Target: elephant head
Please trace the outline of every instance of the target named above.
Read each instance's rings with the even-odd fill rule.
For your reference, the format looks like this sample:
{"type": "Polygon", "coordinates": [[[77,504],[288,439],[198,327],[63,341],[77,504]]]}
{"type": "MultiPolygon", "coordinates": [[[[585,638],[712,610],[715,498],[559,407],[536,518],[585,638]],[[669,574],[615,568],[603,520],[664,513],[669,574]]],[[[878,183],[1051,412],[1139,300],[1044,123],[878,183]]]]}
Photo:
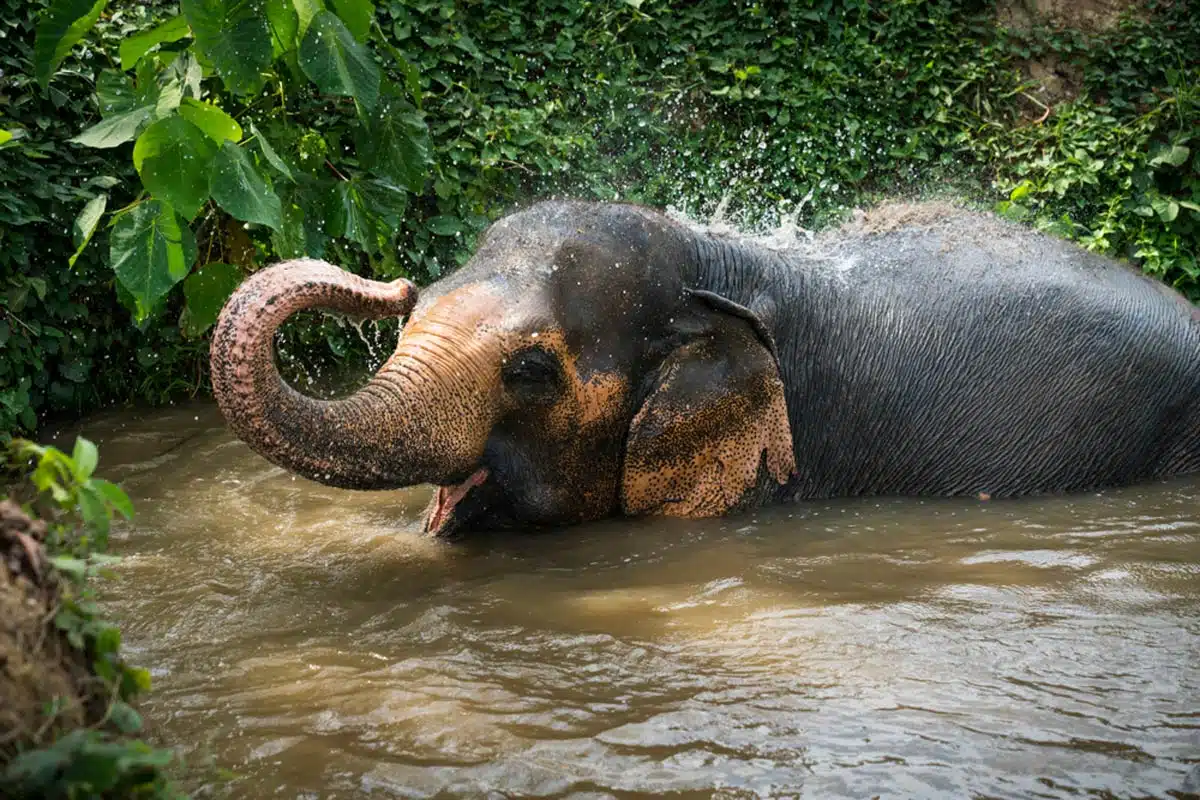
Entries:
{"type": "Polygon", "coordinates": [[[563,525],[618,514],[719,515],[751,503],[786,483],[794,469],[792,438],[778,365],[769,332],[749,311],[721,296],[687,284],[699,254],[693,233],[661,214],[633,205],[545,202],[501,219],[485,231],[470,262],[420,293],[406,281],[383,283],[365,280],[319,261],[300,259],[256,272],[227,302],[214,331],[211,362],[215,396],[234,433],[269,460],[312,480],[349,489],[387,489],[427,483],[437,485],[425,529],[441,536],[463,528],[563,525]],[[283,381],[273,363],[273,333],[286,318],[312,306],[365,318],[407,317],[394,353],[366,385],[344,400],[322,401],[303,396],[283,381]]]}

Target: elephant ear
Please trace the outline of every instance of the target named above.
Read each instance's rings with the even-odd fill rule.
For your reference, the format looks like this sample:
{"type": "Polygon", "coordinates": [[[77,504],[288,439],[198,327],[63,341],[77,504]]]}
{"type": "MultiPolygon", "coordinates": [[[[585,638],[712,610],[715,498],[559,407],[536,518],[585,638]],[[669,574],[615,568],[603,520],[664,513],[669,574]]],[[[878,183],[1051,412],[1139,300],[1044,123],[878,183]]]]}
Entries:
{"type": "Polygon", "coordinates": [[[655,514],[684,517],[721,516],[773,486],[786,484],[796,468],[784,391],[771,339],[749,311],[726,300],[704,298],[708,305],[727,311],[736,308],[735,314],[707,310],[705,326],[665,356],[645,400],[634,417],[628,434],[622,480],[622,505],[626,515],[655,514]]]}

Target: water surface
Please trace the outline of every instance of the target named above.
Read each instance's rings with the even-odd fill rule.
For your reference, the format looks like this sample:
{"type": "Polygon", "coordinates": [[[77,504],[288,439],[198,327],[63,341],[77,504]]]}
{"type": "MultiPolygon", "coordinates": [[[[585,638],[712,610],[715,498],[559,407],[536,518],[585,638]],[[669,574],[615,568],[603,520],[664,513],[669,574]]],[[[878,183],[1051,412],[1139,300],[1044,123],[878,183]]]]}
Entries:
{"type": "Polygon", "coordinates": [[[239,772],[238,797],[815,797],[1173,797],[1200,759],[1200,479],[1095,494],[1014,502],[865,500],[805,505],[716,521],[616,521],[531,536],[483,537],[461,545],[427,540],[418,528],[428,489],[362,494],[323,487],[276,469],[231,438],[213,404],[199,404],[164,411],[99,415],[81,428],[101,445],[101,474],[124,484],[138,506],[138,518],[118,531],[116,550],[127,558],[107,594],[134,662],[151,668],[156,688],[144,707],[164,736],[239,772]]]}

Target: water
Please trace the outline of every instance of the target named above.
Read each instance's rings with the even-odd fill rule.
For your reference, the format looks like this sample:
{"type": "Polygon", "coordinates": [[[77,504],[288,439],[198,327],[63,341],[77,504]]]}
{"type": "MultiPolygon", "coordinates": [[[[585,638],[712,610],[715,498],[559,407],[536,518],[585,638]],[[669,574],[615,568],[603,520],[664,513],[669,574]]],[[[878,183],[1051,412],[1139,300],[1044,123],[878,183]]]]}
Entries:
{"type": "Polygon", "coordinates": [[[102,445],[102,475],[122,481],[139,506],[138,518],[118,532],[117,551],[128,557],[106,599],[125,627],[127,651],[154,674],[156,687],[144,709],[163,735],[240,773],[237,797],[695,797],[1171,797],[1200,758],[1200,479],[1093,495],[1014,502],[875,500],[814,504],[717,521],[615,521],[536,536],[485,537],[457,546],[424,539],[417,520],[428,490],[354,494],[291,478],[230,438],[214,405],[201,404],[166,411],[96,417],[81,427],[102,445]]]}

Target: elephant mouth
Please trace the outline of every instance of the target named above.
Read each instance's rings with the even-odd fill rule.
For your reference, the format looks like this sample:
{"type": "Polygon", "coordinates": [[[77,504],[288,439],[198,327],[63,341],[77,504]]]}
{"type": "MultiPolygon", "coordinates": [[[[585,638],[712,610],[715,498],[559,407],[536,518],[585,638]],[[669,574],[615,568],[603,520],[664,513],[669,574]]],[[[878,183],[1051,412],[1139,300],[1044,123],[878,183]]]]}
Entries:
{"type": "Polygon", "coordinates": [[[469,476],[465,481],[454,485],[437,487],[427,513],[424,528],[426,533],[436,536],[445,536],[456,526],[455,509],[473,489],[485,483],[489,476],[489,470],[485,467],[481,467],[469,476]]]}

